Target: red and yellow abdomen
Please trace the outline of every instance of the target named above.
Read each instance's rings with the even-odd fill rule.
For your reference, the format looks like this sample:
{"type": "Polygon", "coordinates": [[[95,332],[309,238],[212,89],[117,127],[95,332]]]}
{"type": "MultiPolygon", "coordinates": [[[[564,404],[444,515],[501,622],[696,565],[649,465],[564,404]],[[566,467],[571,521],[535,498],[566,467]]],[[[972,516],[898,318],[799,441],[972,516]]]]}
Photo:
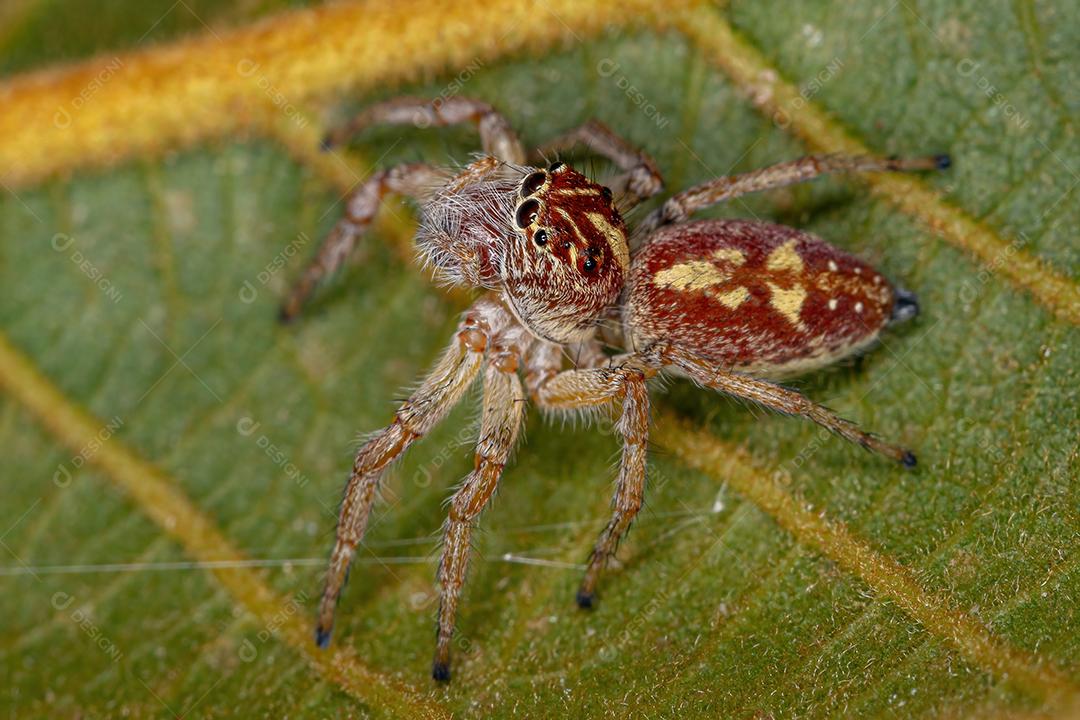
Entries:
{"type": "Polygon", "coordinates": [[[624,323],[629,343],[638,348],[663,339],[734,370],[762,377],[784,377],[823,367],[872,343],[893,314],[895,294],[890,282],[870,265],[808,233],[776,224],[738,220],[704,220],[664,228],[652,235],[632,260],[628,301],[624,308],[624,323]]]}

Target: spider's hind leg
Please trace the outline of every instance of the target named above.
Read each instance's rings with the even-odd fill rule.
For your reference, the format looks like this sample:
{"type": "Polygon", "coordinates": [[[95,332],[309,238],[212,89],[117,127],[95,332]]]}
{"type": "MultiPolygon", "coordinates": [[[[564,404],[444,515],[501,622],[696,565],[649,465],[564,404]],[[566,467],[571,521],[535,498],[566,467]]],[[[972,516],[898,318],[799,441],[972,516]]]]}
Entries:
{"type": "Polygon", "coordinates": [[[762,406],[784,414],[801,416],[818,424],[846,440],[910,468],[916,466],[916,457],[912,451],[884,441],[796,391],[776,384],[724,369],[718,365],[676,346],[666,345],[658,351],[662,363],[679,368],[700,385],[740,398],[752,401],[762,406]]]}

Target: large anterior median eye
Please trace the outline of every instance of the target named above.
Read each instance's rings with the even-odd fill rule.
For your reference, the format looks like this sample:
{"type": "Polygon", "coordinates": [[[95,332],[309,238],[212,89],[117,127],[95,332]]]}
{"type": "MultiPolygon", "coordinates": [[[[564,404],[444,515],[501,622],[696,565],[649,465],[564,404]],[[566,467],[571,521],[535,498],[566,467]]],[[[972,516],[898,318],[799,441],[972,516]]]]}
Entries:
{"type": "Polygon", "coordinates": [[[598,268],[600,263],[599,258],[601,254],[600,250],[594,246],[589,246],[586,251],[587,256],[582,264],[582,269],[585,274],[591,274],[598,268]]]}
{"type": "Polygon", "coordinates": [[[527,176],[522,183],[520,190],[520,194],[522,198],[526,198],[532,195],[546,182],[547,178],[546,174],[542,171],[537,171],[527,176]]]}
{"type": "Polygon", "coordinates": [[[540,202],[534,199],[523,201],[518,207],[515,216],[516,223],[518,227],[524,229],[534,222],[540,209],[540,202]]]}

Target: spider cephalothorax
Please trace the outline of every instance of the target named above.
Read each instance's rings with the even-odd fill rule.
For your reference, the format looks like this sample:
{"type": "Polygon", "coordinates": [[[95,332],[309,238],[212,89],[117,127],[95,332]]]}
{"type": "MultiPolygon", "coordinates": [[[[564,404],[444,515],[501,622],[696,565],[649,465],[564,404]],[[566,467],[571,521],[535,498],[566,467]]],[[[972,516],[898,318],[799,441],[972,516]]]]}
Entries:
{"type": "Polygon", "coordinates": [[[809,234],[769,223],[734,220],[689,221],[694,211],[746,193],[807,180],[828,172],[947,168],[947,156],[908,160],[837,156],[809,157],[737,176],[717,178],[672,196],[636,227],[637,251],[628,251],[627,230],[612,197],[629,207],[663,189],[654,161],[596,122],[588,123],[545,147],[540,155],[580,143],[611,160],[622,172],[605,188],[559,161],[543,169],[529,166],[517,136],[503,117],[483,102],[457,97],[435,103],[404,98],[370,107],[349,129],[375,122],[402,123],[423,119],[428,126],[474,121],[479,127],[485,155],[455,175],[425,164],[402,165],[377,172],[353,193],[346,213],[297,284],[282,310],[283,319],[293,319],[318,281],[345,259],[388,191],[412,196],[421,202],[418,250],[443,280],[489,290],[463,316],[453,340],[423,383],[401,406],[390,423],[359,449],[346,490],[316,629],[317,643],[328,644],[336,604],[354,553],[365,532],[381,477],[389,465],[444,417],[479,376],[483,376],[483,406],[473,468],[452,497],[438,576],[440,599],[433,678],[449,680],[452,633],[477,518],[494,493],[521,430],[526,396],[547,412],[577,413],[616,407],[623,446],[611,520],[595,543],[576,602],[592,608],[598,578],[641,506],[645,484],[649,410],[647,380],[662,371],[675,372],[705,387],[812,420],[847,440],[913,468],[914,453],[875,437],[794,391],[764,380],[814,370],[869,347],[887,325],[916,314],[915,296],[897,288],[871,266],[809,234]],[[598,325],[621,302],[621,327],[615,333],[625,354],[609,357],[597,333],[598,325]]]}
{"type": "Polygon", "coordinates": [[[612,191],[591,181],[562,162],[556,162],[546,170],[534,170],[523,179],[518,192],[519,200],[514,208],[513,223],[519,242],[514,243],[504,262],[503,275],[505,294],[514,313],[539,337],[556,343],[570,343],[582,340],[595,330],[595,318],[616,302],[629,266],[629,252],[625,225],[613,202],[612,191]]]}
{"type": "Polygon", "coordinates": [[[626,228],[609,188],[596,184],[564,163],[557,162],[544,169],[493,162],[491,158],[483,158],[466,169],[467,182],[449,182],[430,198],[423,211],[416,241],[420,254],[452,283],[502,290],[515,317],[538,337],[558,343],[577,342],[593,332],[596,317],[616,302],[630,264],[626,228]]]}

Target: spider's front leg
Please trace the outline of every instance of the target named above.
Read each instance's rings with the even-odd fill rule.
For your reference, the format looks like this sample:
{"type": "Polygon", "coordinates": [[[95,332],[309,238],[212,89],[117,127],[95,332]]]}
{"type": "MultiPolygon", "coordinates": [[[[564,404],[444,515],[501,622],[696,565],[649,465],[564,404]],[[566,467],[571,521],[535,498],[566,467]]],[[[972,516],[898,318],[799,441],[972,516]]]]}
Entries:
{"type": "Polygon", "coordinates": [[[543,367],[543,356],[528,374],[531,395],[542,409],[558,411],[589,411],[616,402],[622,403],[620,416],[615,426],[623,441],[619,472],[612,504],[612,517],[597,539],[576,598],[579,607],[592,608],[597,581],[642,506],[647,469],[646,464],[649,416],[649,401],[646,380],[656,373],[645,356],[631,355],[615,366],[569,370],[552,374],[551,368],[556,356],[548,353],[548,368],[543,367]]]}
{"type": "Polygon", "coordinates": [[[450,656],[457,608],[461,590],[465,580],[470,550],[470,542],[478,517],[495,492],[504,467],[516,442],[524,413],[525,397],[516,372],[519,352],[494,348],[490,352],[484,379],[484,396],[480,431],[476,449],[474,470],[469,474],[451,500],[449,516],[444,529],[444,548],[438,571],[438,579],[440,599],[436,648],[432,671],[433,679],[447,682],[450,678],[450,656]]]}
{"type": "Polygon", "coordinates": [[[319,646],[326,647],[329,642],[337,602],[357,546],[363,538],[381,477],[389,466],[414,442],[432,429],[461,398],[480,370],[489,340],[510,322],[507,313],[490,300],[481,299],[466,313],[455,336],[439,361],[420,386],[400,407],[390,425],[377,433],[361,447],[356,456],[341,506],[335,544],[330,560],[325,587],[319,607],[316,640],[319,646]]]}
{"type": "Polygon", "coordinates": [[[353,250],[360,236],[368,229],[387,193],[396,193],[421,200],[446,182],[449,176],[443,171],[423,163],[411,163],[376,171],[347,198],[345,214],[322,243],[315,256],[306,267],[301,277],[294,285],[280,310],[281,322],[290,322],[296,317],[320,281],[340,267],[353,250]]]}
{"type": "Polygon", "coordinates": [[[625,212],[658,193],[664,188],[663,178],[654,160],[644,151],[635,147],[600,121],[593,119],[539,147],[535,153],[542,157],[557,153],[571,150],[580,145],[592,152],[608,159],[623,172],[611,182],[613,192],[619,196],[619,209],[625,212]]]}

